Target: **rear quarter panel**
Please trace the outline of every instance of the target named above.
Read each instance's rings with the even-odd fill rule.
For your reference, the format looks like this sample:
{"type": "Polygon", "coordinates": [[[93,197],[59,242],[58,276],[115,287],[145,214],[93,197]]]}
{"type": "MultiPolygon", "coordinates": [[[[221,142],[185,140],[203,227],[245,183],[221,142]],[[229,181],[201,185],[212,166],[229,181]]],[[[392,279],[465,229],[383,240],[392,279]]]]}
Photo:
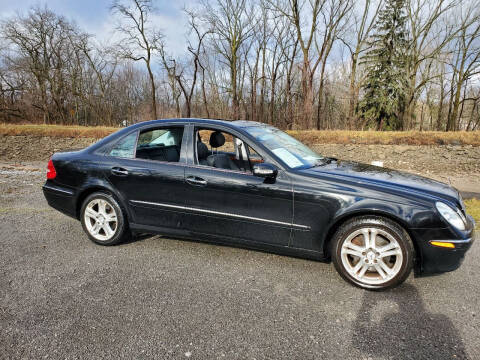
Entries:
{"type": "Polygon", "coordinates": [[[130,213],[125,203],[123,196],[108,181],[104,175],[105,169],[109,167],[108,158],[102,155],[90,154],[84,150],[81,151],[66,153],[56,153],[52,158],[57,174],[55,179],[46,181],[49,184],[73,191],[72,207],[74,207],[73,212],[78,219],[80,207],[83,201],[90,193],[97,191],[108,191],[114,195],[127,212],[127,216],[130,217],[130,213]]]}

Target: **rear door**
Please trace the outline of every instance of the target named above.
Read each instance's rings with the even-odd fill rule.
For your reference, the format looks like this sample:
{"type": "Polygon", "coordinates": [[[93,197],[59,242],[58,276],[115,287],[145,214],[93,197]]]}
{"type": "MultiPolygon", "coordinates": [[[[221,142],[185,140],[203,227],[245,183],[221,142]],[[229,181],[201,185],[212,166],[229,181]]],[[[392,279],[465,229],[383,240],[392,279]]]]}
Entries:
{"type": "Polygon", "coordinates": [[[150,128],[133,133],[120,140],[110,151],[106,173],[107,178],[122,195],[130,207],[133,223],[157,228],[178,229],[182,228],[185,186],[184,173],[186,161],[185,151],[186,145],[186,134],[184,125],[173,124],[150,128]]]}
{"type": "MultiPolygon", "coordinates": [[[[284,171],[280,170],[275,182],[269,182],[262,178],[254,176],[251,171],[251,160],[243,158],[247,152],[253,154],[254,150],[239,133],[229,133],[227,129],[211,128],[194,128],[185,175],[187,185],[184,195],[186,201],[185,228],[196,233],[217,235],[235,242],[245,240],[274,245],[287,246],[291,235],[291,225],[293,214],[293,195],[291,181],[284,171]],[[232,169],[218,168],[206,165],[200,165],[196,150],[200,141],[204,142],[209,148],[209,154],[215,154],[228,155],[237,166],[232,165],[232,169]],[[212,149],[207,135],[199,135],[198,131],[209,130],[210,135],[216,130],[223,131],[226,142],[223,146],[212,149]],[[248,148],[248,152],[242,151],[248,148]]],[[[257,152],[254,161],[265,161],[257,152]]]]}

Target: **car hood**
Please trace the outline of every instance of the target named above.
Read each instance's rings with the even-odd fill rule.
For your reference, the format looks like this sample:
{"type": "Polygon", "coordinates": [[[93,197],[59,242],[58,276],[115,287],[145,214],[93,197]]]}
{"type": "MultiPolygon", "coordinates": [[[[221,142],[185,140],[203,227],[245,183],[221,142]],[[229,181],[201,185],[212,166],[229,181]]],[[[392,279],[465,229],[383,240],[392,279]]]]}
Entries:
{"type": "Polygon", "coordinates": [[[460,205],[459,194],[457,190],[447,184],[431,179],[405,172],[390,169],[376,166],[349,161],[334,160],[329,163],[300,171],[306,175],[314,176],[331,175],[338,177],[372,186],[398,190],[400,191],[414,193],[422,192],[454,202],[460,205]]]}

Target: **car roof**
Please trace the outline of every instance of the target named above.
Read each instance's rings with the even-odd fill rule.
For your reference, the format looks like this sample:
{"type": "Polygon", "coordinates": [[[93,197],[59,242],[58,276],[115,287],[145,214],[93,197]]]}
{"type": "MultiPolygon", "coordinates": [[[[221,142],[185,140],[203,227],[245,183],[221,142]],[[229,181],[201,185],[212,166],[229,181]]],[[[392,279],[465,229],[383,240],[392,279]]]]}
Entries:
{"type": "Polygon", "coordinates": [[[269,126],[269,125],[257,122],[242,120],[232,121],[215,119],[195,118],[172,118],[168,119],[162,119],[140,122],[121,129],[118,131],[108,136],[93,144],[89,147],[89,151],[94,151],[113,141],[136,129],[158,125],[162,125],[164,123],[172,124],[173,123],[177,123],[181,124],[190,123],[202,125],[223,125],[233,129],[237,129],[244,133],[246,132],[241,130],[246,127],[263,126],[269,126]]]}
{"type": "Polygon", "coordinates": [[[267,126],[266,124],[258,122],[243,120],[239,120],[233,121],[218,119],[196,118],[171,118],[167,119],[163,119],[153,120],[137,123],[131,127],[141,127],[151,125],[166,123],[185,123],[185,122],[197,124],[210,125],[223,125],[234,128],[241,128],[259,126],[267,126]]]}

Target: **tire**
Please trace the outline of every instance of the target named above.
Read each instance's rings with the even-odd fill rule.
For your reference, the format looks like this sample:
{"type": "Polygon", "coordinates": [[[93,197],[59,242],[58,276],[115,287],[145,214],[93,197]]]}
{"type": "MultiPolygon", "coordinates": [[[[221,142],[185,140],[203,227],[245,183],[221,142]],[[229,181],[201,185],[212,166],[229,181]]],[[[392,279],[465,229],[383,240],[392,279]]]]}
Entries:
{"type": "Polygon", "coordinates": [[[362,216],[350,220],[345,223],[337,230],[332,239],[330,251],[335,268],[344,279],[358,287],[370,290],[383,290],[395,287],[404,282],[411,272],[414,262],[414,249],[412,241],[407,232],[398,224],[388,219],[375,216],[362,216]]]}
{"type": "Polygon", "coordinates": [[[128,222],[124,211],[115,198],[111,194],[104,192],[95,192],[88,196],[84,201],[81,208],[80,217],[83,229],[91,241],[101,245],[115,245],[127,240],[131,239],[131,233],[128,226],[128,222]]]}

